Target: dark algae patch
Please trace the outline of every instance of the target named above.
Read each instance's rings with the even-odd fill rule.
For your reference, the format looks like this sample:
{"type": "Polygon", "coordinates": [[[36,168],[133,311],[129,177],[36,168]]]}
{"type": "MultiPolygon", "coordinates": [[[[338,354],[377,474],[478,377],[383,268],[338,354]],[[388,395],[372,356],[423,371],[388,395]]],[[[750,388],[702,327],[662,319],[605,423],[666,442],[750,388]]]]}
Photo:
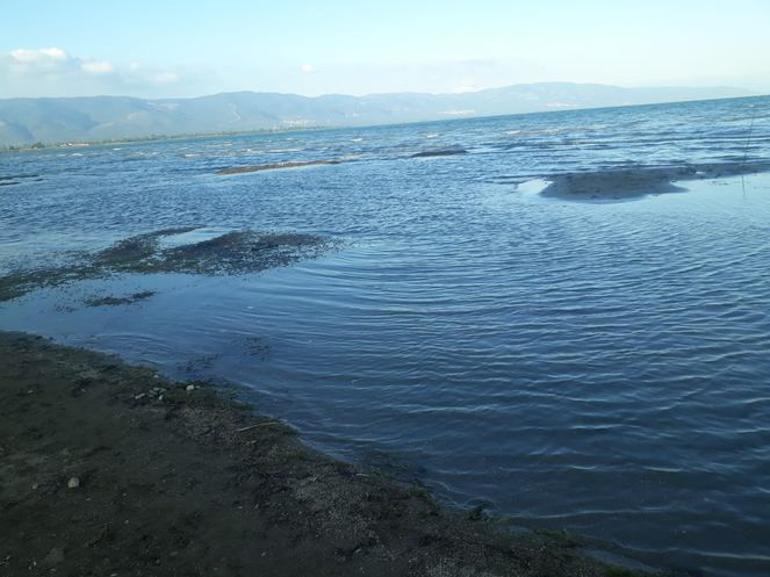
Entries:
{"type": "Polygon", "coordinates": [[[159,260],[151,262],[159,267],[159,272],[184,272],[202,274],[234,274],[252,272],[278,266],[283,266],[304,258],[317,256],[322,248],[328,244],[322,237],[304,234],[277,234],[263,235],[247,231],[238,231],[193,244],[176,247],[162,252],[159,260]]]}
{"type": "Polygon", "coordinates": [[[121,297],[109,296],[88,299],[84,302],[88,306],[94,307],[105,306],[116,306],[136,303],[150,298],[156,293],[153,291],[142,291],[121,297]]]}
{"type": "Polygon", "coordinates": [[[770,163],[762,161],[732,162],[699,164],[665,167],[638,167],[589,172],[579,172],[543,177],[551,180],[551,184],[542,192],[543,196],[574,200],[622,200],[641,197],[646,195],[681,191],[685,189],[673,183],[677,181],[703,180],[750,174],[770,170],[770,163]]]}
{"type": "Polygon", "coordinates": [[[173,382],[159,377],[152,369],[125,365],[112,356],[58,346],[43,339],[17,333],[0,333],[0,575],[17,576],[31,575],[194,577],[227,576],[446,576],[608,577],[628,574],[583,554],[579,541],[532,533],[506,533],[482,515],[469,515],[440,508],[424,490],[413,490],[383,476],[326,457],[303,446],[290,426],[262,417],[205,384],[173,382]]]}
{"type": "Polygon", "coordinates": [[[84,255],[75,265],[19,271],[0,277],[0,301],[16,298],[34,289],[49,286],[56,286],[81,279],[98,278],[118,273],[181,273],[211,275],[246,274],[293,263],[302,259],[316,257],[331,247],[330,239],[314,235],[282,233],[259,233],[247,230],[230,232],[214,238],[195,243],[167,248],[160,246],[163,238],[192,231],[197,227],[183,227],[156,231],[127,238],[102,251],[84,255]]]}

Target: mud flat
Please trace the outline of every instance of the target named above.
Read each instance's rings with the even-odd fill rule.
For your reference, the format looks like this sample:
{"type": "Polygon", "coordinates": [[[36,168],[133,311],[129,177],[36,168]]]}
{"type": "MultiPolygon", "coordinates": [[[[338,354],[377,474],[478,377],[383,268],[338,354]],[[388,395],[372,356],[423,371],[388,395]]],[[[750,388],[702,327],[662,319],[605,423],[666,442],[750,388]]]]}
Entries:
{"type": "Polygon", "coordinates": [[[149,368],[129,366],[110,356],[56,345],[38,336],[1,332],[0,343],[0,575],[156,576],[330,576],[361,575],[617,577],[641,574],[626,568],[610,566],[583,554],[584,541],[566,534],[511,533],[479,512],[452,512],[438,506],[422,488],[398,483],[372,471],[335,461],[304,446],[289,426],[264,417],[205,384],[171,382],[149,368]]]}
{"type": "Polygon", "coordinates": [[[643,167],[627,169],[613,169],[604,171],[571,173],[544,177],[552,182],[542,192],[542,196],[572,200],[599,201],[632,199],[648,195],[682,191],[686,189],[674,183],[684,181],[712,179],[770,171],[770,161],[754,162],[732,162],[688,165],[668,167],[643,167]]]}
{"type": "MultiPolygon", "coordinates": [[[[127,238],[99,252],[83,254],[75,263],[60,267],[48,267],[18,271],[0,277],[0,302],[18,297],[37,288],[56,286],[79,280],[105,277],[113,274],[126,273],[178,273],[212,275],[248,274],[318,256],[334,246],[334,240],[315,235],[295,233],[260,233],[248,230],[231,232],[199,242],[164,248],[160,241],[197,230],[199,227],[181,227],[155,231],[127,238]]],[[[120,302],[96,302],[97,306],[101,304],[125,304],[120,302]]],[[[152,295],[134,295],[146,298],[152,295]]]]}

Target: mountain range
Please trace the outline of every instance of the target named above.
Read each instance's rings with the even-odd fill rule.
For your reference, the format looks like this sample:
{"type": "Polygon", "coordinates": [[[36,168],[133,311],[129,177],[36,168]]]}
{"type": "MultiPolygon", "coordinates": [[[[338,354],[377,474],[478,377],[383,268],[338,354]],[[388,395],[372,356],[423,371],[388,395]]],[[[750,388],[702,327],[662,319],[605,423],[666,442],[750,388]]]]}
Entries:
{"type": "Polygon", "coordinates": [[[194,98],[154,99],[113,96],[62,98],[17,98],[0,100],[0,146],[26,146],[37,142],[46,144],[134,139],[164,136],[320,127],[359,126],[572,109],[751,96],[747,90],[726,87],[694,88],[660,87],[630,88],[596,84],[553,83],[515,85],[472,92],[447,94],[409,93],[378,94],[362,96],[330,95],[307,97],[293,94],[243,92],[225,93],[194,98]]]}

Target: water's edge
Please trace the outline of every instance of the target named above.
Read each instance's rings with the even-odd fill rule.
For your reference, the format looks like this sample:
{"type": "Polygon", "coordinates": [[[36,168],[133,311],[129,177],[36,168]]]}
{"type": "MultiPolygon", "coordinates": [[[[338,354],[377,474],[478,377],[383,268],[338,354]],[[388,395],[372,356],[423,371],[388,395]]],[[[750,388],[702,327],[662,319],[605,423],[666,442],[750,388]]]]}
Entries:
{"type": "MultiPolygon", "coordinates": [[[[660,559],[634,559],[618,546],[562,531],[535,531],[513,526],[506,519],[485,514],[481,508],[465,511],[453,510],[444,503],[440,509],[422,486],[406,485],[374,469],[365,469],[324,456],[295,438],[294,430],[279,421],[258,415],[252,407],[244,412],[243,393],[237,385],[168,381],[152,368],[126,364],[118,356],[54,344],[46,338],[24,333],[0,331],[0,349],[5,360],[0,366],[0,397],[22,396],[24,404],[2,403],[9,408],[0,429],[5,429],[4,436],[14,440],[3,454],[12,463],[25,460],[25,429],[36,426],[36,418],[51,423],[48,436],[59,427],[88,429],[99,409],[93,404],[77,409],[81,398],[92,400],[96,394],[106,394],[109,417],[100,427],[124,428],[123,412],[129,412],[133,422],[144,418],[143,412],[164,413],[163,421],[172,423],[174,433],[198,428],[194,440],[225,455],[242,479],[244,466],[256,466],[231,444],[257,446],[268,455],[281,455],[278,463],[270,461],[271,456],[261,455],[261,474],[281,478],[284,486],[303,485],[310,474],[318,502],[329,500],[341,525],[360,525],[361,519],[346,518],[370,502],[410,500],[418,515],[398,513],[398,521],[388,521],[389,539],[401,534],[410,541],[429,531],[433,543],[452,541],[461,536],[486,554],[476,557],[460,549],[448,554],[443,547],[419,544],[419,559],[428,566],[452,566],[484,570],[518,570],[517,555],[527,563],[547,567],[553,577],[574,575],[576,570],[588,576],[611,575],[663,575],[660,559]],[[78,427],[49,414],[63,407],[78,423],[78,427]],[[30,404],[40,403],[34,419],[30,418],[30,404]],[[52,398],[64,394],[68,400],[51,403],[52,398]],[[360,485],[366,487],[362,499],[360,485]],[[422,511],[429,510],[429,521],[422,511]]],[[[55,441],[66,445],[65,455],[86,455],[67,464],[68,471],[91,470],[82,477],[72,476],[67,483],[88,494],[88,501],[101,502],[103,478],[112,474],[127,480],[133,476],[131,457],[122,449],[119,459],[100,464],[90,463],[90,445],[99,445],[101,438],[89,438],[81,447],[63,432],[55,441]]],[[[32,474],[37,486],[44,484],[47,472],[30,461],[14,481],[32,474]]],[[[38,494],[18,500],[14,513],[23,517],[22,511],[33,501],[62,500],[58,495],[38,494]]],[[[67,551],[67,561],[73,561],[83,554],[74,545],[60,542],[54,549],[67,551]]],[[[21,562],[25,555],[34,556],[42,546],[37,542],[23,552],[14,550],[13,564],[21,562]]],[[[329,530],[329,534],[320,534],[321,547],[336,546],[334,533],[329,530]]],[[[215,497],[220,489],[203,481],[203,492],[215,497]]],[[[187,464],[179,462],[182,479],[193,475],[187,464]]],[[[123,554],[131,554],[131,542],[116,543],[123,554]]],[[[367,518],[370,532],[387,530],[367,518]]],[[[128,439],[139,434],[129,428],[119,433],[128,439]]],[[[196,523],[205,526],[212,521],[205,516],[197,516],[196,523]]],[[[176,455],[165,453],[158,458],[176,463],[176,455]]],[[[143,491],[150,491],[152,476],[148,471],[143,491]]],[[[72,537],[83,530],[84,521],[73,526],[72,537]]],[[[109,453],[113,447],[100,445],[99,454],[109,453]]],[[[290,508],[294,505],[282,498],[280,507],[290,508]]],[[[154,427],[150,439],[163,432],[154,427]]],[[[275,541],[271,547],[292,546],[275,541]]],[[[250,541],[249,547],[267,546],[250,541]]],[[[358,545],[359,552],[373,545],[358,545]]],[[[50,441],[45,450],[53,450],[50,441]]],[[[52,526],[58,521],[49,517],[52,526]]],[[[129,516],[125,511],[115,515],[129,516]]]]}

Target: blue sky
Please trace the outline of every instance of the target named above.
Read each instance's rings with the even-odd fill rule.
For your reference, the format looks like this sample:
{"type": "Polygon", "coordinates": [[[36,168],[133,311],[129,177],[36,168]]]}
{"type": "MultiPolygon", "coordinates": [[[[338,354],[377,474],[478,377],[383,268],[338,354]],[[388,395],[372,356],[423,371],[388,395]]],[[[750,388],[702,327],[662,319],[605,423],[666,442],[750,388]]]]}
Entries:
{"type": "Polygon", "coordinates": [[[551,81],[596,82],[629,86],[660,85],[730,85],[770,93],[770,0],[650,0],[637,2],[601,0],[477,1],[392,0],[375,2],[332,0],[316,1],[186,1],[0,0],[0,97],[105,94],[125,94],[150,97],[189,96],[232,90],[263,90],[306,94],[410,91],[455,92],[526,82],[551,81]]]}

